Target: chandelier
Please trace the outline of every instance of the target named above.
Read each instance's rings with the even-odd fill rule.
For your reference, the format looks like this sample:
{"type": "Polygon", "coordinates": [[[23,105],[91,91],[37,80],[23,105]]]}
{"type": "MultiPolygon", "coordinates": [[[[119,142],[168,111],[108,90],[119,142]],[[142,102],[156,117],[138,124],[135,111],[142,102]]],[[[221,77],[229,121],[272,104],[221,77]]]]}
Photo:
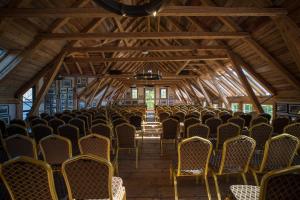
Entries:
{"type": "Polygon", "coordinates": [[[159,71],[158,72],[158,69],[156,73],[151,70],[153,69],[151,69],[146,70],[146,73],[144,68],[143,72],[135,74],[134,77],[137,80],[144,80],[148,81],[149,79],[149,81],[154,80],[161,80],[162,78],[162,77],[159,71]]]}
{"type": "Polygon", "coordinates": [[[137,17],[142,17],[152,15],[156,16],[157,13],[162,6],[166,1],[167,0],[150,0],[150,2],[149,3],[145,3],[141,5],[129,5],[119,2],[115,0],[94,0],[95,3],[107,10],[115,13],[122,16],[137,17]]]}

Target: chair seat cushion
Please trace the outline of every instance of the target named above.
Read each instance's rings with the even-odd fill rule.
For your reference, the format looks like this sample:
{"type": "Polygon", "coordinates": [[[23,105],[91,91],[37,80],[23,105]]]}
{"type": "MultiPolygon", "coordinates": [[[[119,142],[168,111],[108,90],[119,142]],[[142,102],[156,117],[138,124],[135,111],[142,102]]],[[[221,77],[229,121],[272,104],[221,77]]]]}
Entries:
{"type": "Polygon", "coordinates": [[[125,187],[123,186],[123,182],[121,178],[119,177],[112,177],[112,186],[113,200],[122,200],[124,195],[125,195],[125,187]]]}
{"type": "Polygon", "coordinates": [[[259,199],[260,187],[256,186],[246,185],[233,185],[229,187],[232,194],[235,198],[235,199],[240,200],[246,200],[250,199],[253,200],[257,200],[259,199]]]}

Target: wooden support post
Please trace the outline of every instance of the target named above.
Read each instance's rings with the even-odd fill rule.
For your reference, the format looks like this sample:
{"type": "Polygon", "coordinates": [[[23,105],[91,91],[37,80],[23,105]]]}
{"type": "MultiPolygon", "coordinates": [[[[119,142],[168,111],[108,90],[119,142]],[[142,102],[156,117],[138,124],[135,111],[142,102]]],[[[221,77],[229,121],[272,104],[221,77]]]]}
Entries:
{"type": "Polygon", "coordinates": [[[50,87],[52,83],[59,71],[65,57],[66,53],[64,52],[58,55],[55,62],[53,66],[53,71],[52,69],[50,76],[49,75],[48,79],[44,80],[44,83],[34,102],[30,112],[30,115],[34,115],[37,114],[39,107],[46,93],[50,87]]]}
{"type": "Polygon", "coordinates": [[[263,109],[250,84],[242,69],[240,64],[231,52],[228,52],[228,55],[231,59],[232,65],[239,77],[241,82],[243,85],[246,91],[248,96],[252,102],[256,110],[260,113],[264,113],[263,109]]]}
{"type": "Polygon", "coordinates": [[[212,101],[208,94],[204,88],[203,83],[202,85],[201,81],[199,77],[196,81],[197,84],[198,82],[199,87],[202,92],[202,93],[204,96],[208,104],[208,105],[212,107],[212,101]]]}
{"type": "Polygon", "coordinates": [[[103,84],[104,80],[105,79],[98,79],[99,82],[98,83],[92,93],[89,99],[87,104],[86,105],[87,107],[92,105],[93,99],[94,101],[95,96],[99,89],[102,84],[103,84]]]}

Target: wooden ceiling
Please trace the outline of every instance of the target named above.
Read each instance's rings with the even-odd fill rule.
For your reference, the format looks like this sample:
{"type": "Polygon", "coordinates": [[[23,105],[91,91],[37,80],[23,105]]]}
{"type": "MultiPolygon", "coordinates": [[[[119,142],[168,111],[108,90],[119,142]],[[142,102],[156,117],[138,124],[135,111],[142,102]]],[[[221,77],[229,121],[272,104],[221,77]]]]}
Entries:
{"type": "MultiPolygon", "coordinates": [[[[14,58],[7,66],[0,62],[0,94],[3,102],[12,101],[38,82],[44,76],[44,84],[41,89],[47,90],[57,74],[65,76],[77,76],[95,77],[97,81],[89,86],[95,90],[84,93],[89,100],[104,90],[109,80],[122,91],[121,85],[145,84],[141,81],[137,82],[132,78],[135,73],[150,68],[161,71],[163,79],[154,83],[160,85],[166,85],[187,93],[192,96],[198,96],[192,91],[195,90],[204,96],[215,94],[224,100],[228,96],[248,95],[255,105],[259,104],[256,96],[264,96],[265,92],[256,83],[260,85],[278,100],[300,100],[300,51],[299,30],[300,18],[299,1],[287,0],[274,1],[268,0],[189,0],[183,1],[177,0],[171,1],[158,12],[157,16],[141,17],[137,18],[118,16],[99,7],[91,0],[0,0],[0,47],[6,50],[14,58]],[[111,70],[118,70],[123,74],[110,76],[111,70]],[[243,70],[248,72],[248,77],[243,70]]],[[[121,1],[128,4],[142,3],[144,1],[130,0],[121,1]]],[[[39,97],[43,97],[42,92],[39,97]]]]}

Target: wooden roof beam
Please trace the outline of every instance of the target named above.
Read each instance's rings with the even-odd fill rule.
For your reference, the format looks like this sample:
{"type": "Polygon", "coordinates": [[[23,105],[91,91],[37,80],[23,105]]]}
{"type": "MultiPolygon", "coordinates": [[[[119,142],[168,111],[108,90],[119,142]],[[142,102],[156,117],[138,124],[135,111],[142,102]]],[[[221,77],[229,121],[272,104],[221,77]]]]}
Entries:
{"type": "MultiPolygon", "coordinates": [[[[264,8],[242,7],[214,7],[192,6],[168,6],[158,12],[157,16],[165,16],[163,17],[172,16],[256,16],[254,17],[263,16],[270,16],[287,15],[287,10],[282,8],[264,8]]],[[[103,8],[98,7],[96,8],[0,8],[0,17],[15,18],[43,17],[60,18],[64,18],[68,17],[73,18],[84,18],[107,17],[112,17],[121,18],[122,16],[116,14],[108,11],[103,8]]]]}
{"type": "Polygon", "coordinates": [[[227,56],[221,55],[217,56],[211,55],[213,56],[182,56],[162,57],[130,57],[110,58],[101,58],[97,57],[83,58],[78,58],[70,59],[66,58],[65,62],[67,63],[71,63],[75,62],[80,63],[86,63],[90,62],[95,63],[114,62],[160,62],[179,61],[190,61],[209,60],[227,60],[228,58],[227,56]]]}
{"type": "Polygon", "coordinates": [[[42,40],[100,40],[115,39],[119,40],[128,39],[142,40],[155,39],[185,39],[189,40],[194,39],[206,39],[210,40],[227,39],[243,39],[250,36],[247,32],[116,32],[112,33],[44,33],[39,35],[38,38],[42,40]]]}

